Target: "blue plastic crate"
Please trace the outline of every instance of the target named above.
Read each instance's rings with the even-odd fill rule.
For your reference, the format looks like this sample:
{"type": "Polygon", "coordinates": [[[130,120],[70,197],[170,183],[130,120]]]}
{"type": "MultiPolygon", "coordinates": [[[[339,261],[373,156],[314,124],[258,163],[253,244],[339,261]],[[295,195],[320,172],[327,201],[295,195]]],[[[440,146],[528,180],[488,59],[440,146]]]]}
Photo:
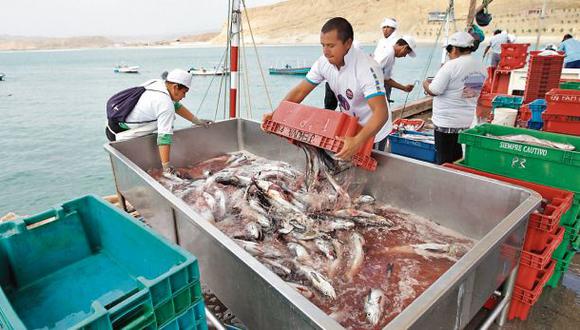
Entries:
{"type": "Polygon", "coordinates": [[[529,121],[528,124],[528,128],[530,129],[537,130],[541,130],[543,126],[543,122],[529,121]]]}
{"type": "Polygon", "coordinates": [[[523,97],[518,96],[502,95],[496,95],[492,101],[493,109],[498,108],[504,108],[519,109],[523,103],[523,97]]]}
{"type": "MultiPolygon", "coordinates": [[[[436,153],[434,144],[404,138],[398,133],[393,133],[388,136],[392,153],[432,163],[436,163],[436,153]]],[[[410,134],[428,136],[433,136],[430,134],[422,133],[420,132],[406,131],[405,134],[410,134]]]]}
{"type": "Polygon", "coordinates": [[[543,111],[545,111],[547,104],[546,100],[542,99],[536,99],[528,105],[532,115],[531,121],[538,123],[542,123],[543,122],[542,115],[543,111]]]}
{"type": "Polygon", "coordinates": [[[162,330],[206,330],[208,329],[205,312],[205,306],[203,301],[201,301],[196,304],[180,315],[160,328],[162,330]]]}
{"type": "Polygon", "coordinates": [[[0,224],[0,321],[6,329],[41,328],[47,329],[66,328],[101,329],[124,328],[131,329],[156,328],[155,312],[165,301],[177,299],[183,311],[186,298],[192,299],[192,293],[181,295],[186,290],[197,290],[199,283],[199,272],[196,258],[186,251],[166,241],[147,227],[103,200],[94,196],[86,196],[65,203],[56,208],[28,218],[0,224]]]}

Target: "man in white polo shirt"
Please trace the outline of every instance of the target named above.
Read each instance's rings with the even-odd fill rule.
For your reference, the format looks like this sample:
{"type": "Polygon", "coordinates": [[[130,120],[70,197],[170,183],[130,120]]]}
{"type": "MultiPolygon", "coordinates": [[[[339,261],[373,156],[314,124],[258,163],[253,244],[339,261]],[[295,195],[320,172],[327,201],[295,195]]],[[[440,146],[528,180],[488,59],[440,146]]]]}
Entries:
{"type": "MultiPolygon", "coordinates": [[[[384,78],[385,88],[388,92],[392,88],[396,88],[410,93],[414,88],[413,84],[402,85],[392,78],[392,73],[395,63],[396,58],[405,58],[407,55],[413,58],[417,55],[415,53],[416,43],[413,37],[409,36],[403,36],[395,42],[393,46],[388,47],[386,53],[381,62],[378,62],[382,69],[384,78]]],[[[391,93],[387,92],[387,97],[389,97],[391,93]]]]}
{"type": "Polygon", "coordinates": [[[156,79],[150,80],[141,85],[145,90],[132,110],[123,122],[115,122],[109,121],[106,131],[107,138],[111,141],[121,141],[136,137],[143,136],[157,131],[157,143],[164,174],[174,174],[174,170],[170,166],[170,147],[172,143],[173,125],[177,114],[196,125],[208,126],[212,121],[200,119],[195,116],[183,105],[179,101],[183,99],[191,86],[192,76],[189,72],[179,69],[173,69],[167,76],[165,80],[156,79]]]}
{"type": "MultiPolygon", "coordinates": [[[[377,45],[373,53],[373,57],[377,63],[382,64],[394,45],[399,38],[397,33],[398,23],[395,18],[384,18],[384,19],[380,26],[382,30],[383,36],[377,43],[377,45]]],[[[388,100],[390,100],[391,90],[391,86],[385,84],[385,89],[386,95],[388,100]]],[[[383,66],[383,75],[386,74],[383,66]]]]}
{"type": "MultiPolygon", "coordinates": [[[[284,100],[296,103],[300,103],[319,84],[326,80],[337,97],[340,111],[356,117],[363,128],[355,137],[344,137],[344,147],[335,155],[342,159],[350,159],[370,137],[374,137],[375,143],[384,147],[390,129],[385,124],[389,118],[383,83],[382,73],[377,63],[361,50],[352,46],[354,34],[351,24],[345,19],[341,17],[335,17],[326,22],[322,28],[320,39],[324,54],[314,63],[305,80],[302,81],[288,93],[284,100]]],[[[266,119],[272,115],[265,115],[266,119]]]]}

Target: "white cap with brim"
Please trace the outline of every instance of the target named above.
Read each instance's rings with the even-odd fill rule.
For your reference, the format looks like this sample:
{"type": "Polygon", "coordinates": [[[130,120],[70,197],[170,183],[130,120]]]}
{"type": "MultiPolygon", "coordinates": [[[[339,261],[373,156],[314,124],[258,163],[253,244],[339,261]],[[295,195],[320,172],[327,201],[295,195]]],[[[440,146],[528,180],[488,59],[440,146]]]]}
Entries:
{"type": "Polygon", "coordinates": [[[183,85],[189,89],[191,86],[192,78],[192,74],[184,70],[180,69],[175,69],[170,72],[169,72],[167,76],[166,81],[183,85]]]}
{"type": "Polygon", "coordinates": [[[392,18],[385,18],[381,24],[381,28],[388,27],[392,27],[390,28],[396,29],[398,28],[398,24],[396,20],[392,18]]]}
{"type": "Polygon", "coordinates": [[[469,33],[461,31],[453,34],[449,37],[448,42],[443,46],[446,47],[449,45],[463,48],[472,47],[474,42],[474,39],[469,33]]]}
{"type": "Polygon", "coordinates": [[[406,35],[399,38],[400,39],[404,40],[408,45],[411,51],[410,52],[408,55],[413,58],[416,57],[415,48],[416,50],[416,43],[415,39],[411,36],[408,36],[406,35]]]}

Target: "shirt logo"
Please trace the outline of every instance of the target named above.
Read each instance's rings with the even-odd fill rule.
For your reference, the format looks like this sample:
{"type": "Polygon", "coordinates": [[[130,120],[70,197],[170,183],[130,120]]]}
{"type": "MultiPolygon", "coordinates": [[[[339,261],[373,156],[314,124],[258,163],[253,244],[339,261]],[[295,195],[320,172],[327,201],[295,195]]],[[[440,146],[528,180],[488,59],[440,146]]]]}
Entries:
{"type": "Polygon", "coordinates": [[[350,106],[347,100],[340,94],[337,97],[340,104],[340,106],[341,110],[345,111],[349,111],[350,110],[350,106]]]}
{"type": "Polygon", "coordinates": [[[346,95],[349,100],[352,100],[353,98],[353,93],[351,89],[347,89],[346,91],[346,95]]]}

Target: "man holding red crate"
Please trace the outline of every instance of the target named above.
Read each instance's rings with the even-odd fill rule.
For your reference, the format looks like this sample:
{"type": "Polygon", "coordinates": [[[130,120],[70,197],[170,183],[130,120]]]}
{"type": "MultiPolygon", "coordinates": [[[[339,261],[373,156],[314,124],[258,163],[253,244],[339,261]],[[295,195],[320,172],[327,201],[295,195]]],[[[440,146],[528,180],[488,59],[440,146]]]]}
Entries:
{"type": "MultiPolygon", "coordinates": [[[[342,149],[335,155],[340,159],[348,160],[352,158],[370,137],[375,136],[375,149],[384,150],[390,129],[386,123],[389,118],[383,82],[383,75],[378,63],[371,58],[361,50],[352,46],[354,34],[351,24],[345,19],[341,17],[335,17],[326,22],[322,28],[320,39],[324,54],[314,63],[305,80],[302,81],[288,93],[284,100],[300,104],[322,81],[327,81],[337,97],[340,111],[355,117],[363,127],[355,137],[336,137],[344,141],[342,149]]],[[[265,114],[264,120],[271,118],[272,114],[265,114]]]]}

